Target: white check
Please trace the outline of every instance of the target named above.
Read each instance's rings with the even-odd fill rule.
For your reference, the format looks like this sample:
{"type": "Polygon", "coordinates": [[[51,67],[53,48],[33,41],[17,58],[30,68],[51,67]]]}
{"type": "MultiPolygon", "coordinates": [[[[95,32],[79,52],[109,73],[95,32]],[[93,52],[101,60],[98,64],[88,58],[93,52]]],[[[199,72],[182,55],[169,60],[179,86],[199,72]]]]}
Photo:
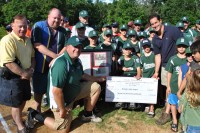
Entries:
{"type": "Polygon", "coordinates": [[[125,102],[144,103],[149,103],[156,104],[157,102],[157,96],[158,80],[153,78],[142,78],[139,80],[134,79],[136,78],[130,77],[117,77],[113,76],[111,77],[107,77],[106,86],[106,94],[105,101],[110,102],[125,102]]]}

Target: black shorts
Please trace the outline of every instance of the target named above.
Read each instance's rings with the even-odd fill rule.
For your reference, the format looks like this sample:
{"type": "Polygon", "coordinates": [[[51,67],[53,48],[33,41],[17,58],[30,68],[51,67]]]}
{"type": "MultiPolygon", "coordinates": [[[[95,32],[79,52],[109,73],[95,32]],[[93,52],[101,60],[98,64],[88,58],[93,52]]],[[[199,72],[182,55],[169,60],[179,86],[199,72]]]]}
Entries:
{"type": "Polygon", "coordinates": [[[23,80],[19,78],[15,78],[8,80],[1,77],[0,78],[0,104],[1,104],[12,107],[18,107],[25,101],[30,100],[31,96],[30,80],[23,80]]]}

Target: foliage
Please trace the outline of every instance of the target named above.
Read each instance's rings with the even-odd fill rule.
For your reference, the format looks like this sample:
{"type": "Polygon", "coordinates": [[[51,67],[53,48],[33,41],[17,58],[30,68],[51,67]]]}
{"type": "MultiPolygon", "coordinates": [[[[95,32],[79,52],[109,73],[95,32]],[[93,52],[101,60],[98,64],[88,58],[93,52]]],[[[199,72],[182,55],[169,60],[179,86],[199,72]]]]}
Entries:
{"type": "Polygon", "coordinates": [[[7,33],[4,27],[0,27],[0,39],[7,34],[7,33]]]}
{"type": "Polygon", "coordinates": [[[105,23],[111,23],[115,20],[121,24],[126,24],[129,20],[141,19],[145,25],[148,21],[148,17],[151,13],[155,12],[160,14],[164,22],[170,22],[174,24],[179,21],[182,16],[188,16],[194,25],[195,20],[200,17],[200,9],[198,8],[200,5],[200,0],[181,0],[183,1],[177,0],[113,0],[113,3],[109,3],[109,4],[101,2],[101,0],[0,0],[0,24],[4,26],[10,23],[13,17],[17,14],[24,14],[33,24],[37,21],[46,19],[48,12],[52,7],[56,7],[60,9],[63,15],[69,17],[70,22],[71,26],[78,22],[78,15],[79,11],[83,10],[87,10],[89,12],[90,16],[89,22],[91,26],[96,27],[101,27],[105,23]]]}

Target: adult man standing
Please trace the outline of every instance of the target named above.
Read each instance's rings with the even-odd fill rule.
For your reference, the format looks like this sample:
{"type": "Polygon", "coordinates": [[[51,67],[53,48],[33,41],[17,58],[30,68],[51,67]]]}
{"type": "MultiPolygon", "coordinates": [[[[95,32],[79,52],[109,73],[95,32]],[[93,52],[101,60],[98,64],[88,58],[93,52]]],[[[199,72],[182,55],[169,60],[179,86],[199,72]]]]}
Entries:
{"type": "MultiPolygon", "coordinates": [[[[94,30],[91,26],[90,28],[88,24],[89,16],[89,15],[87,11],[85,10],[83,10],[79,12],[79,21],[84,24],[86,29],[85,32],[85,36],[89,36],[88,35],[90,31],[94,30]]],[[[78,35],[76,29],[76,28],[74,25],[72,28],[72,32],[71,36],[77,36],[78,35]]]]}
{"type": "Polygon", "coordinates": [[[61,13],[59,9],[55,8],[54,8],[49,11],[48,18],[47,20],[43,21],[36,22],[33,27],[31,37],[33,43],[36,50],[35,52],[36,62],[36,66],[35,71],[33,77],[33,79],[34,97],[37,111],[41,112],[41,102],[43,94],[45,94],[47,90],[47,77],[49,69],[49,63],[50,63],[52,59],[56,58],[64,46],[66,38],[66,30],[62,27],[58,25],[60,25],[61,17],[61,13]]]}
{"type": "Polygon", "coordinates": [[[93,114],[93,109],[97,101],[101,91],[101,87],[97,82],[105,81],[105,78],[89,76],[83,72],[83,68],[80,59],[78,58],[81,52],[82,46],[80,41],[77,36],[72,36],[68,41],[65,47],[65,52],[54,60],[51,67],[49,71],[48,93],[48,97],[50,102],[50,107],[55,117],[53,118],[48,117],[44,119],[41,114],[37,112],[32,109],[32,117],[54,130],[57,130],[64,133],[69,132],[70,126],[72,120],[72,116],[71,112],[73,105],[73,103],[77,100],[84,98],[85,102],[85,111],[82,117],[83,122],[84,121],[101,122],[102,120],[101,118],[97,117],[93,114]]]}
{"type": "Polygon", "coordinates": [[[27,28],[27,20],[25,16],[20,15],[16,15],[13,19],[12,26],[13,31],[9,34],[2,38],[0,45],[1,52],[0,53],[0,76],[1,74],[0,81],[0,104],[3,104],[12,107],[11,111],[13,119],[16,122],[18,133],[27,133],[28,131],[22,121],[22,111],[24,107],[27,100],[30,100],[31,96],[30,79],[34,71],[35,66],[34,51],[33,46],[32,48],[31,40],[25,36],[27,28]]]}
{"type": "MultiPolygon", "coordinates": [[[[163,85],[161,89],[159,90],[161,94],[159,94],[161,100],[162,98],[163,102],[165,100],[164,96],[165,97],[163,89],[166,88],[167,84],[167,72],[165,69],[167,63],[170,57],[176,54],[176,40],[181,37],[183,37],[183,35],[181,31],[176,27],[172,26],[164,26],[160,17],[158,14],[153,14],[149,16],[149,21],[151,25],[151,26],[156,32],[152,40],[153,48],[154,48],[155,60],[155,72],[153,76],[154,78],[158,78],[159,72],[161,66],[161,84],[163,85]]],[[[165,116],[169,116],[167,115],[162,115],[165,116]]],[[[165,119],[163,116],[163,120],[165,119]]]]}

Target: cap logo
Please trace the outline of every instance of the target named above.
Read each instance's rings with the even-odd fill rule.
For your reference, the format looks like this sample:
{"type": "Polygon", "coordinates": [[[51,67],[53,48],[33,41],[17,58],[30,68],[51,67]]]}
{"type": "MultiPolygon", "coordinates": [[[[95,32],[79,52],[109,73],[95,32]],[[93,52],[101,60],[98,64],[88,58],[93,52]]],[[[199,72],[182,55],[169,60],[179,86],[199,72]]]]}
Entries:
{"type": "Polygon", "coordinates": [[[143,43],[147,43],[149,41],[147,40],[143,40],[143,43]]]}
{"type": "Polygon", "coordinates": [[[139,22],[139,20],[136,20],[136,22],[139,22]]]}
{"type": "Polygon", "coordinates": [[[130,46],[129,42],[128,44],[127,42],[127,46],[130,46]]]}
{"type": "Polygon", "coordinates": [[[125,27],[125,25],[122,26],[125,27]]]}
{"type": "Polygon", "coordinates": [[[94,34],[96,34],[94,30],[93,33],[94,34]]]}
{"type": "Polygon", "coordinates": [[[133,33],[132,29],[130,32],[131,33],[133,33]]]}
{"type": "Polygon", "coordinates": [[[76,38],[76,42],[79,42],[79,38],[76,38]]]}
{"type": "Polygon", "coordinates": [[[181,38],[181,42],[184,42],[184,38],[181,38]]]}

